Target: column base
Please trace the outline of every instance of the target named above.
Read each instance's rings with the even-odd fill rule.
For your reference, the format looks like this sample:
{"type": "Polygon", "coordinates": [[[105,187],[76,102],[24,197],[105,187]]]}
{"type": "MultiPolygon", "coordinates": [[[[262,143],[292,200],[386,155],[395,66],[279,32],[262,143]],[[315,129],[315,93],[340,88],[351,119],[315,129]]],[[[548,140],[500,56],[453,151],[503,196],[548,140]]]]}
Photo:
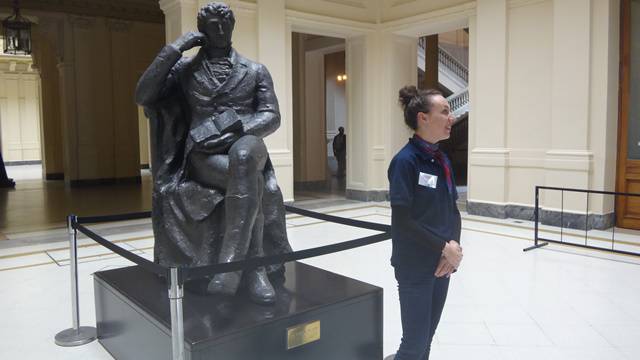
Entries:
{"type": "MultiPolygon", "coordinates": [[[[605,230],[614,226],[615,222],[615,218],[614,213],[598,214],[589,214],[587,218],[584,214],[580,214],[541,209],[540,214],[540,222],[541,224],[580,230],[589,229],[605,230]]],[[[504,205],[471,201],[467,201],[467,214],[504,219],[509,218],[531,221],[534,221],[534,207],[509,204],[504,205]]]]}

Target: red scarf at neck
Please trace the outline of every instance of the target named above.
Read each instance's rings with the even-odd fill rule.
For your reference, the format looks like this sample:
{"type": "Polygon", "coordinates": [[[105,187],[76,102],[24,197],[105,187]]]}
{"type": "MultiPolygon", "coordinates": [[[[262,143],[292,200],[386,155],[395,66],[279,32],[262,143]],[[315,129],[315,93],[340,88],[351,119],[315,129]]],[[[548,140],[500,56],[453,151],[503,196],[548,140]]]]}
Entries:
{"type": "Polygon", "coordinates": [[[453,190],[452,172],[449,163],[446,158],[444,154],[437,145],[428,142],[422,138],[418,134],[414,134],[415,143],[418,144],[419,148],[426,153],[432,156],[437,160],[444,170],[448,189],[451,194],[453,190]]]}

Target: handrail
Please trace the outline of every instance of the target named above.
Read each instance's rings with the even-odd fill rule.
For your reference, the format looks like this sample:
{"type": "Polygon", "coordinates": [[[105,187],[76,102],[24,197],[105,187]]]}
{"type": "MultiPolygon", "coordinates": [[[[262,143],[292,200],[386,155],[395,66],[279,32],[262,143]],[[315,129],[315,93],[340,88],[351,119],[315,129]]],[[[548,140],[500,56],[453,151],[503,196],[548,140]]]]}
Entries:
{"type": "Polygon", "coordinates": [[[424,37],[419,37],[418,40],[418,47],[421,49],[426,50],[426,38],[424,37]]]}
{"type": "Polygon", "coordinates": [[[464,114],[468,113],[469,101],[469,89],[468,87],[457,93],[447,97],[447,101],[448,101],[451,108],[451,112],[454,114],[455,118],[454,124],[461,120],[464,114]]]}
{"type": "MultiPolygon", "coordinates": [[[[442,47],[438,46],[438,62],[444,66],[456,75],[463,80],[468,83],[469,76],[468,74],[469,72],[467,67],[459,61],[442,47]]],[[[418,48],[426,52],[426,41],[424,37],[420,37],[418,43],[418,48]]]]}
{"type": "Polygon", "coordinates": [[[453,56],[441,47],[438,47],[438,57],[439,63],[443,65],[467,83],[469,78],[469,72],[467,67],[461,63],[453,56]]]}
{"type": "Polygon", "coordinates": [[[451,111],[454,112],[458,110],[462,107],[468,104],[469,100],[469,88],[467,87],[458,93],[450,96],[447,99],[451,108],[451,111]]]}

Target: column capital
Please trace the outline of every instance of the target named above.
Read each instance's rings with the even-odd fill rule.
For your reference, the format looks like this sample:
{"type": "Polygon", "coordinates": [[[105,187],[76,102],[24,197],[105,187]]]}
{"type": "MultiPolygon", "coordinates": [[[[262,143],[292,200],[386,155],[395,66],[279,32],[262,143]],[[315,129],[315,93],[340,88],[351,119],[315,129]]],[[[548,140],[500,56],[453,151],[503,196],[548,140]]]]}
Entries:
{"type": "Polygon", "coordinates": [[[198,1],[196,0],[159,0],[159,5],[161,10],[166,14],[166,13],[176,9],[177,8],[186,7],[184,6],[191,7],[197,7],[198,5],[198,1]]]}
{"type": "MultiPolygon", "coordinates": [[[[195,31],[197,28],[197,14],[199,5],[197,0],[160,0],[159,3],[161,9],[165,16],[165,32],[166,40],[168,43],[173,41],[183,34],[189,31],[195,31]]],[[[186,54],[194,54],[196,53],[192,50],[186,54]]]]}

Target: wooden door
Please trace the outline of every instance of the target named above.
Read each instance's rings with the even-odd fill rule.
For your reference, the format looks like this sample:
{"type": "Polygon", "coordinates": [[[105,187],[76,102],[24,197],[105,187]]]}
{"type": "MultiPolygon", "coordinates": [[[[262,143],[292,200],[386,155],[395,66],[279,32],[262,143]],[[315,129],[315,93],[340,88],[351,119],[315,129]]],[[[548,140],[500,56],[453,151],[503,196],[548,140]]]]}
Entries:
{"type": "MultiPolygon", "coordinates": [[[[620,89],[618,141],[617,182],[616,187],[618,192],[640,193],[640,0],[622,0],[621,17],[621,45],[620,72],[620,89]]],[[[625,228],[640,229],[640,197],[628,197],[618,196],[616,200],[617,226],[625,228]]]]}

